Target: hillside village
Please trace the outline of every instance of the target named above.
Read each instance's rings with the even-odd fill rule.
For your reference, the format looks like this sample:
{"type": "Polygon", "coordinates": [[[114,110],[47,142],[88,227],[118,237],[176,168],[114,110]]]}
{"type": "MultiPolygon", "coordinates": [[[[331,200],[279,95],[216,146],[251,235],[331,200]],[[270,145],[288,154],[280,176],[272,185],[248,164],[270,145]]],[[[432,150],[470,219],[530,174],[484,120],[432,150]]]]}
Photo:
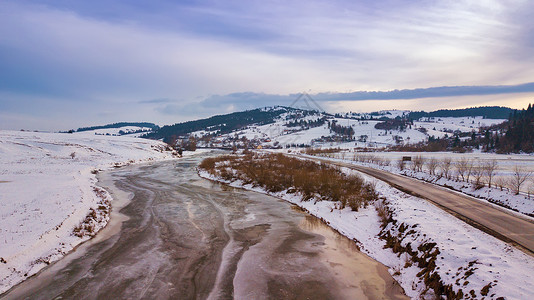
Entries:
{"type": "Polygon", "coordinates": [[[437,114],[394,110],[369,113],[346,113],[331,114],[314,110],[305,110],[278,106],[224,115],[166,126],[140,136],[151,138],[161,139],[179,148],[190,150],[192,144],[200,148],[249,149],[259,148],[276,149],[295,147],[338,147],[352,149],[379,149],[390,147],[417,146],[430,142],[437,151],[452,150],[459,151],[490,150],[495,148],[495,144],[487,142],[489,136],[497,139],[504,134],[503,128],[498,126],[508,120],[506,115],[513,110],[501,112],[498,118],[488,118],[475,110],[470,116],[469,111],[462,116],[454,117],[450,110],[437,114]]]}

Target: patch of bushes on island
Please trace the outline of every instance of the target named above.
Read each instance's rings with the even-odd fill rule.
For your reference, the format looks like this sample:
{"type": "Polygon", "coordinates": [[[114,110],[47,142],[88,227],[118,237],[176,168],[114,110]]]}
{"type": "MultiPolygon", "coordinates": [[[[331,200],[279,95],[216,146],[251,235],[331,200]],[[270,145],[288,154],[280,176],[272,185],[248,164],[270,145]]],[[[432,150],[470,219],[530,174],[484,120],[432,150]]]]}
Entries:
{"type": "Polygon", "coordinates": [[[323,200],[339,202],[341,209],[348,207],[355,211],[376,200],[377,196],[374,185],[365,182],[361,176],[345,174],[337,167],[312,161],[289,157],[282,154],[270,154],[249,153],[241,155],[225,155],[217,157],[207,158],[200,164],[199,168],[218,178],[231,182],[239,180],[245,185],[250,184],[256,187],[260,187],[271,193],[286,191],[289,193],[300,194],[304,201],[314,200],[319,201],[323,200]]]}

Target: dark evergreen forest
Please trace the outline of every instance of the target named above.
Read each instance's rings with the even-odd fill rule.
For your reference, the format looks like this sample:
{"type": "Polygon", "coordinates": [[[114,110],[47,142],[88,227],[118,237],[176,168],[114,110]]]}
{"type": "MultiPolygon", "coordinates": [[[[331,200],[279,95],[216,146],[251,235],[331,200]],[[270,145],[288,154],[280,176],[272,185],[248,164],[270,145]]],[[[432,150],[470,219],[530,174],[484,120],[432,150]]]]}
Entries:
{"type": "Polygon", "coordinates": [[[534,108],[530,103],[527,110],[515,111],[510,115],[509,122],[505,126],[505,133],[499,142],[497,151],[506,153],[511,152],[525,152],[530,153],[534,152],[534,108]]]}
{"type": "Polygon", "coordinates": [[[93,130],[104,129],[115,128],[119,128],[127,126],[131,126],[146,127],[153,129],[151,130],[156,130],[160,127],[159,126],[154,124],[155,123],[141,122],[118,122],[120,123],[116,123],[99,126],[95,126],[78,128],[75,132],[80,132],[93,130]]]}
{"type": "Polygon", "coordinates": [[[161,127],[160,129],[144,136],[148,138],[159,139],[163,138],[165,140],[173,136],[183,136],[196,131],[207,130],[221,134],[226,134],[252,124],[261,125],[273,123],[275,119],[292,108],[281,108],[279,109],[256,109],[222,115],[217,115],[209,118],[185,122],[161,127]]]}
{"type": "Polygon", "coordinates": [[[429,112],[420,111],[418,112],[411,112],[408,116],[409,119],[416,120],[423,117],[459,117],[480,116],[491,119],[508,119],[511,113],[512,113],[516,110],[506,107],[494,106],[486,106],[484,107],[477,107],[462,109],[452,109],[454,110],[445,109],[429,112]]]}

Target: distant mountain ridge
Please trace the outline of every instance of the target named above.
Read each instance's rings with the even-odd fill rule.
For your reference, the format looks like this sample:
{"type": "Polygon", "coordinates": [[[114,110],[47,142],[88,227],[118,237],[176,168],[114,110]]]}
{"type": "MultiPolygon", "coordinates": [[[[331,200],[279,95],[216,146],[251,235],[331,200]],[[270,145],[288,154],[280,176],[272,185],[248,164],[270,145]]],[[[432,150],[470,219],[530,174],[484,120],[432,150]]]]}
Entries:
{"type": "Polygon", "coordinates": [[[104,125],[99,126],[83,127],[77,129],[76,132],[81,132],[95,130],[103,129],[118,128],[129,126],[143,127],[147,128],[151,128],[152,130],[156,130],[160,128],[159,126],[153,123],[145,122],[117,122],[119,123],[115,123],[104,125]]]}

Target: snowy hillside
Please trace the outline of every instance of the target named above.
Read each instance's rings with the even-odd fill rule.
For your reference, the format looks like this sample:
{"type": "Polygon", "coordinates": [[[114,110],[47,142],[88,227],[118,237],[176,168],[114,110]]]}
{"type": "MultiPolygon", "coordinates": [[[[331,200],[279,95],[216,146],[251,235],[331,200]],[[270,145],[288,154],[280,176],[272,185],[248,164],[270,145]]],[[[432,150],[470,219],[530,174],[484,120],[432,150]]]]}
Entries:
{"type": "Polygon", "coordinates": [[[471,117],[424,117],[411,123],[407,121],[399,121],[402,125],[394,124],[387,124],[386,120],[400,119],[410,113],[406,111],[384,111],[368,114],[340,114],[332,115],[315,111],[305,111],[293,109],[286,109],[284,113],[280,114],[269,123],[260,125],[252,124],[226,134],[218,134],[217,130],[204,129],[190,133],[200,140],[200,146],[231,147],[235,145],[243,147],[245,142],[250,147],[282,148],[289,146],[338,147],[348,148],[361,147],[381,147],[406,144],[414,144],[427,141],[430,137],[441,138],[461,133],[468,134],[474,132],[478,133],[480,128],[499,124],[505,121],[504,119],[487,119],[479,116],[471,117]],[[340,134],[330,127],[334,123],[342,129],[352,128],[351,136],[340,134]],[[376,129],[381,127],[394,126],[389,129],[376,129]]]}
{"type": "Polygon", "coordinates": [[[133,126],[121,126],[123,127],[111,128],[106,128],[96,129],[78,132],[75,132],[75,134],[80,135],[85,135],[89,134],[96,135],[108,135],[117,136],[126,135],[132,137],[138,137],[144,134],[151,132],[153,129],[149,127],[133,126]]]}
{"type": "Polygon", "coordinates": [[[47,133],[0,131],[0,293],[35,273],[51,262],[60,258],[105,225],[109,216],[110,195],[96,186],[95,170],[131,163],[175,158],[174,154],[166,150],[167,146],[163,142],[127,137],[101,136],[90,132],[70,134],[64,133],[47,133]],[[80,225],[85,219],[85,225],[80,225]]]}
{"type": "Polygon", "coordinates": [[[494,125],[499,124],[507,120],[504,119],[486,119],[477,115],[476,117],[434,117],[428,118],[424,117],[413,123],[418,128],[424,128],[429,131],[450,133],[456,131],[464,132],[468,132],[475,131],[481,127],[485,127],[494,125]]]}
{"type": "Polygon", "coordinates": [[[406,110],[384,110],[375,112],[367,113],[353,113],[353,112],[346,114],[343,115],[346,117],[354,117],[359,119],[361,118],[365,119],[369,119],[372,117],[376,119],[383,117],[387,118],[406,117],[412,111],[406,110]]]}

